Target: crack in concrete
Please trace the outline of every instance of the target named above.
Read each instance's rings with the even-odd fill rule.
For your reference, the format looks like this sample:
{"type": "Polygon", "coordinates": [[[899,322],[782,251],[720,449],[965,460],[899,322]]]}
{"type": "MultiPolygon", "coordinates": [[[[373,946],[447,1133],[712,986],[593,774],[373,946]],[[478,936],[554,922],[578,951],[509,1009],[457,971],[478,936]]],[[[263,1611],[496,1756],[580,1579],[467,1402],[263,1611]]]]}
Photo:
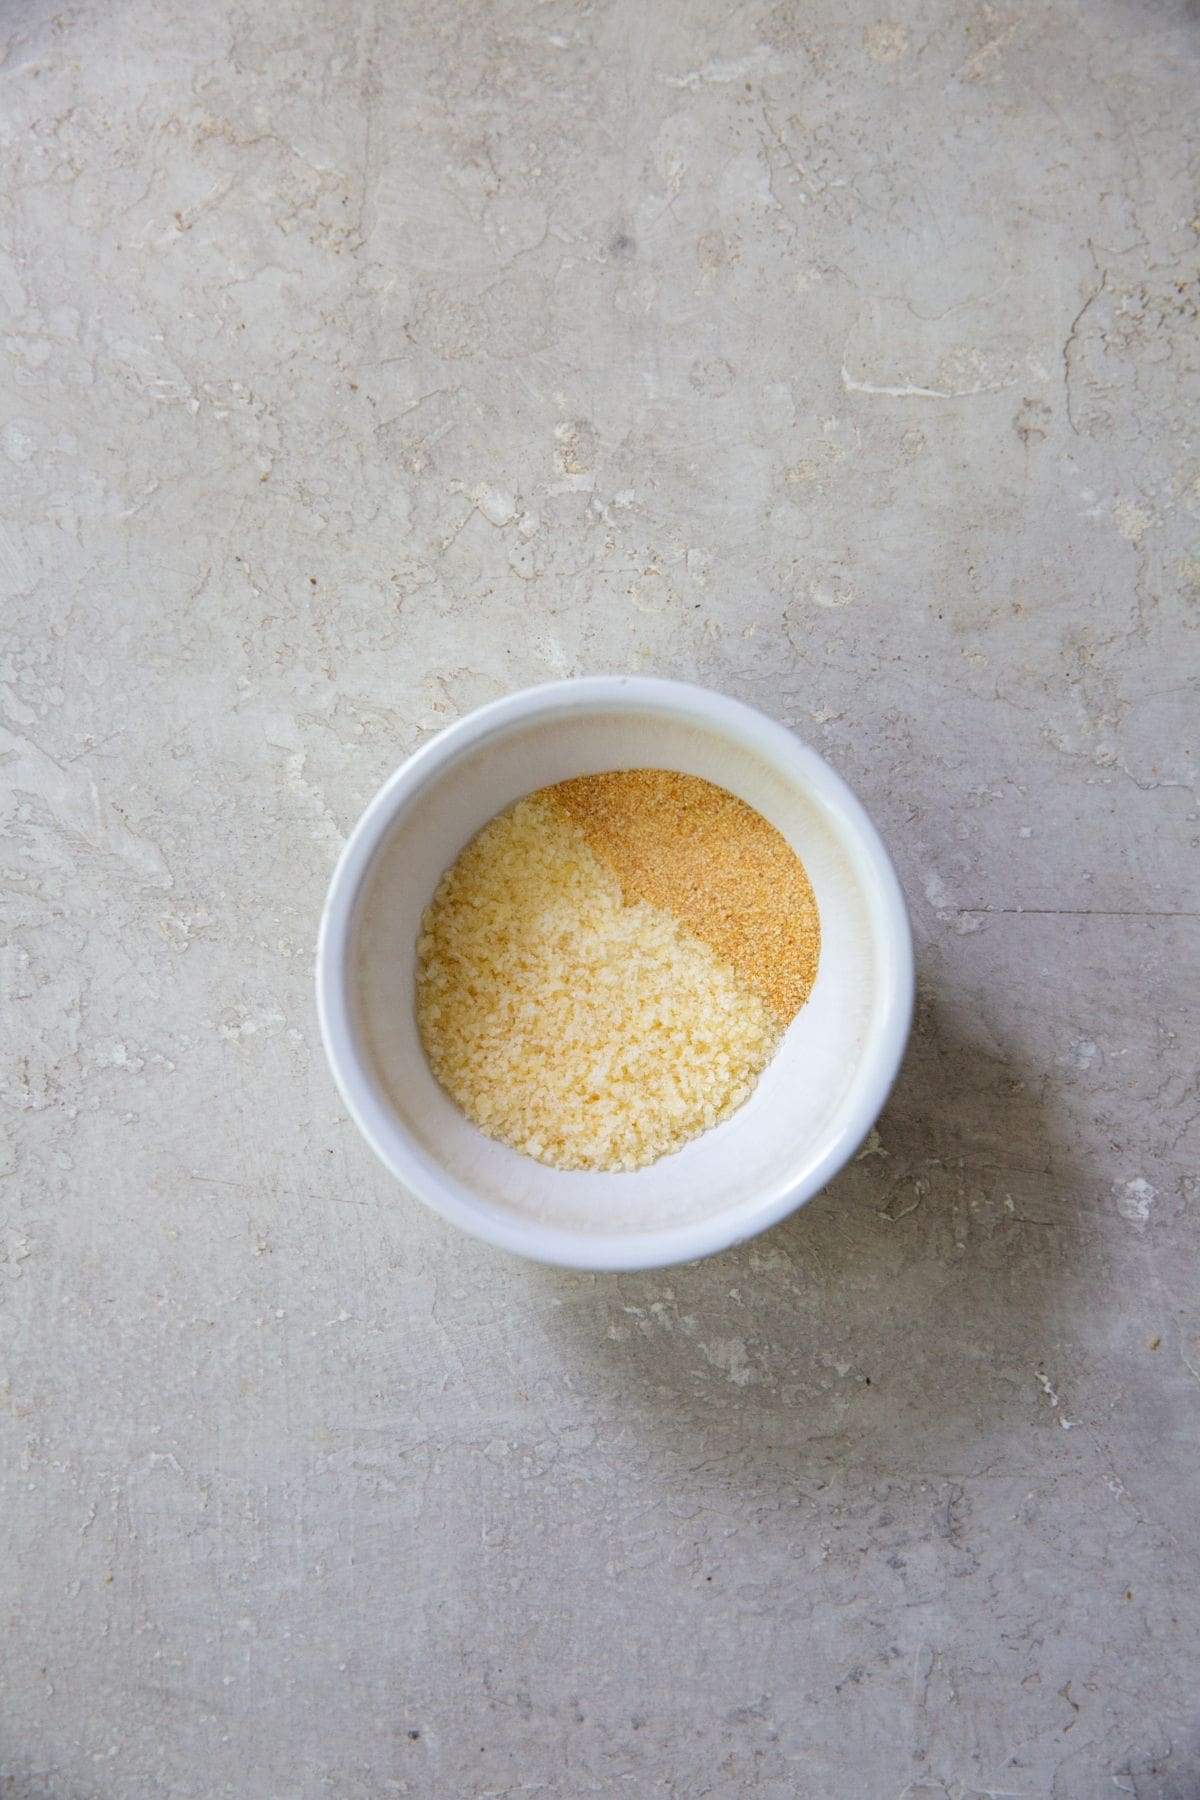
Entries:
{"type": "Polygon", "coordinates": [[[1072,383],[1073,377],[1072,354],[1079,329],[1087,313],[1108,285],[1108,271],[1104,270],[1100,284],[1089,293],[1073,320],[1063,345],[1062,354],[1064,374],[1064,386],[1067,420],[1073,435],[1080,435],[1075,419],[1072,400],[1072,383]]]}
{"type": "Polygon", "coordinates": [[[1191,919],[1200,919],[1200,913],[1187,911],[1144,909],[1057,908],[1039,907],[1004,907],[985,906],[973,908],[954,908],[955,916],[1014,916],[1025,915],[1036,916],[1081,917],[1191,919]]]}

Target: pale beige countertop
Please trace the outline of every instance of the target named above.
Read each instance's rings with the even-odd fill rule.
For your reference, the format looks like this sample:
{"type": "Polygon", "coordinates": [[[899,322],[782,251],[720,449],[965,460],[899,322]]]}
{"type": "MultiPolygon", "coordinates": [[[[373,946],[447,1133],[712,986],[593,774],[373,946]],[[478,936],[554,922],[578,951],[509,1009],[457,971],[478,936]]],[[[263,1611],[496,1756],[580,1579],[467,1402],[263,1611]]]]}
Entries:
{"type": "Polygon", "coordinates": [[[1174,0],[903,5],[530,0],[246,0],[1,6],[0,782],[6,787],[4,1182],[0,1190],[0,1771],[19,1800],[563,1797],[792,1800],[1190,1800],[1200,1790],[1195,776],[1200,504],[1196,15],[1174,0]],[[922,987],[913,1052],[875,1140],[833,1189],[767,1238],[706,1264],[648,1276],[580,1278],[519,1265],[457,1236],[394,1189],[345,1119],[320,1059],[310,989],[315,922],[338,845],[374,786],[429,732],[482,700],[539,679],[616,669],[708,682],[794,725],[855,785],[890,843],[912,904],[922,987]]]}

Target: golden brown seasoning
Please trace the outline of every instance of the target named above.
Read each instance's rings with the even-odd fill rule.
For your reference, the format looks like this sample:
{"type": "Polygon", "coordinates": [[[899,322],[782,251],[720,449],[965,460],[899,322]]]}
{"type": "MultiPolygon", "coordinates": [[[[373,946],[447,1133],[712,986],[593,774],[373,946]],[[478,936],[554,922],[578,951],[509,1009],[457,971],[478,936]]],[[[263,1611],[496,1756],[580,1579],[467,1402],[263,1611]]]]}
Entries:
{"type": "Polygon", "coordinates": [[[560,1169],[631,1170],[654,1161],[722,1121],[746,1101],[782,1034],[764,1002],[734,968],[660,907],[623,897],[617,874],[597,856],[565,814],[535,793],[498,815],[464,850],[437,886],[418,941],[417,1018],[429,1064],[445,1090],[484,1133],[560,1169]]]}
{"type": "Polygon", "coordinates": [[[733,967],[785,1026],[804,1004],[815,980],[820,948],[820,923],[815,898],[803,866],[780,832],[741,799],[702,778],[656,769],[636,769],[575,778],[541,791],[577,827],[595,854],[615,871],[627,901],[641,900],[666,910],[733,967]]]}

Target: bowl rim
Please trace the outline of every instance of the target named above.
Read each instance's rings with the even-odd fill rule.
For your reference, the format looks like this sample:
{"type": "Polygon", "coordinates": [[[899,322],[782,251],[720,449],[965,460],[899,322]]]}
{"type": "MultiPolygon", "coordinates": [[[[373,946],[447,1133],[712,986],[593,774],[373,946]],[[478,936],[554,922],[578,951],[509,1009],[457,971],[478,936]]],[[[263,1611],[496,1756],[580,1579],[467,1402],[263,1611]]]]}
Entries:
{"type": "Polygon", "coordinates": [[[879,1116],[899,1071],[912,1023],[914,966],[910,919],[896,872],[877,830],[854,793],[819,753],[784,726],[743,702],[692,683],[648,676],[597,675],[538,684],[489,702],[448,725],[404,760],[370,800],[349,835],[331,878],[320,920],[316,959],[316,1008],[325,1054],[342,1100],[369,1147],[412,1196],[478,1239],[538,1262],[579,1270],[616,1271],[669,1266],[717,1253],[770,1228],[819,1193],[855,1154],[879,1116]],[[394,818],[430,783],[471,750],[516,726],[579,713],[633,711],[685,720],[735,739],[809,792],[836,821],[844,842],[852,839],[874,877],[876,935],[881,948],[876,1019],[854,1082],[837,1110],[836,1128],[802,1170],[773,1183],[757,1200],[692,1221],[645,1231],[604,1232],[548,1225],[503,1211],[472,1193],[415,1143],[378,1089],[354,1024],[350,968],[357,901],[394,818]]]}

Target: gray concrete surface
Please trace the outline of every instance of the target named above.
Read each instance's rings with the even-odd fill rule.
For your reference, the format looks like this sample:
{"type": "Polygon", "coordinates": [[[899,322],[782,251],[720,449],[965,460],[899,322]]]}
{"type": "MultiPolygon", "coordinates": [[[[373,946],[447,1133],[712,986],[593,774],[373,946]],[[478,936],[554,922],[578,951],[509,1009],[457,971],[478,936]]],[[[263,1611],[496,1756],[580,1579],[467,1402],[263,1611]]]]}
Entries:
{"type": "Polygon", "coordinates": [[[1200,564],[1198,15],[1171,0],[938,0],[917,4],[264,0],[7,2],[0,11],[4,361],[0,474],[6,999],[0,1305],[3,1434],[0,1793],[68,1800],[116,1797],[804,1796],[806,1800],[1193,1800],[1200,1791],[1200,1305],[1196,1203],[1196,633],[1200,564]],[[378,781],[438,724],[520,683],[614,668],[696,677],[787,719],[855,784],[886,832],[912,900],[922,983],[915,1044],[875,1143],[830,1192],[765,1239],[706,1264],[633,1279],[579,1278],[513,1263],[456,1236],[390,1186],[343,1115],[321,1064],[310,999],[313,928],[338,844],[378,781]]]}

